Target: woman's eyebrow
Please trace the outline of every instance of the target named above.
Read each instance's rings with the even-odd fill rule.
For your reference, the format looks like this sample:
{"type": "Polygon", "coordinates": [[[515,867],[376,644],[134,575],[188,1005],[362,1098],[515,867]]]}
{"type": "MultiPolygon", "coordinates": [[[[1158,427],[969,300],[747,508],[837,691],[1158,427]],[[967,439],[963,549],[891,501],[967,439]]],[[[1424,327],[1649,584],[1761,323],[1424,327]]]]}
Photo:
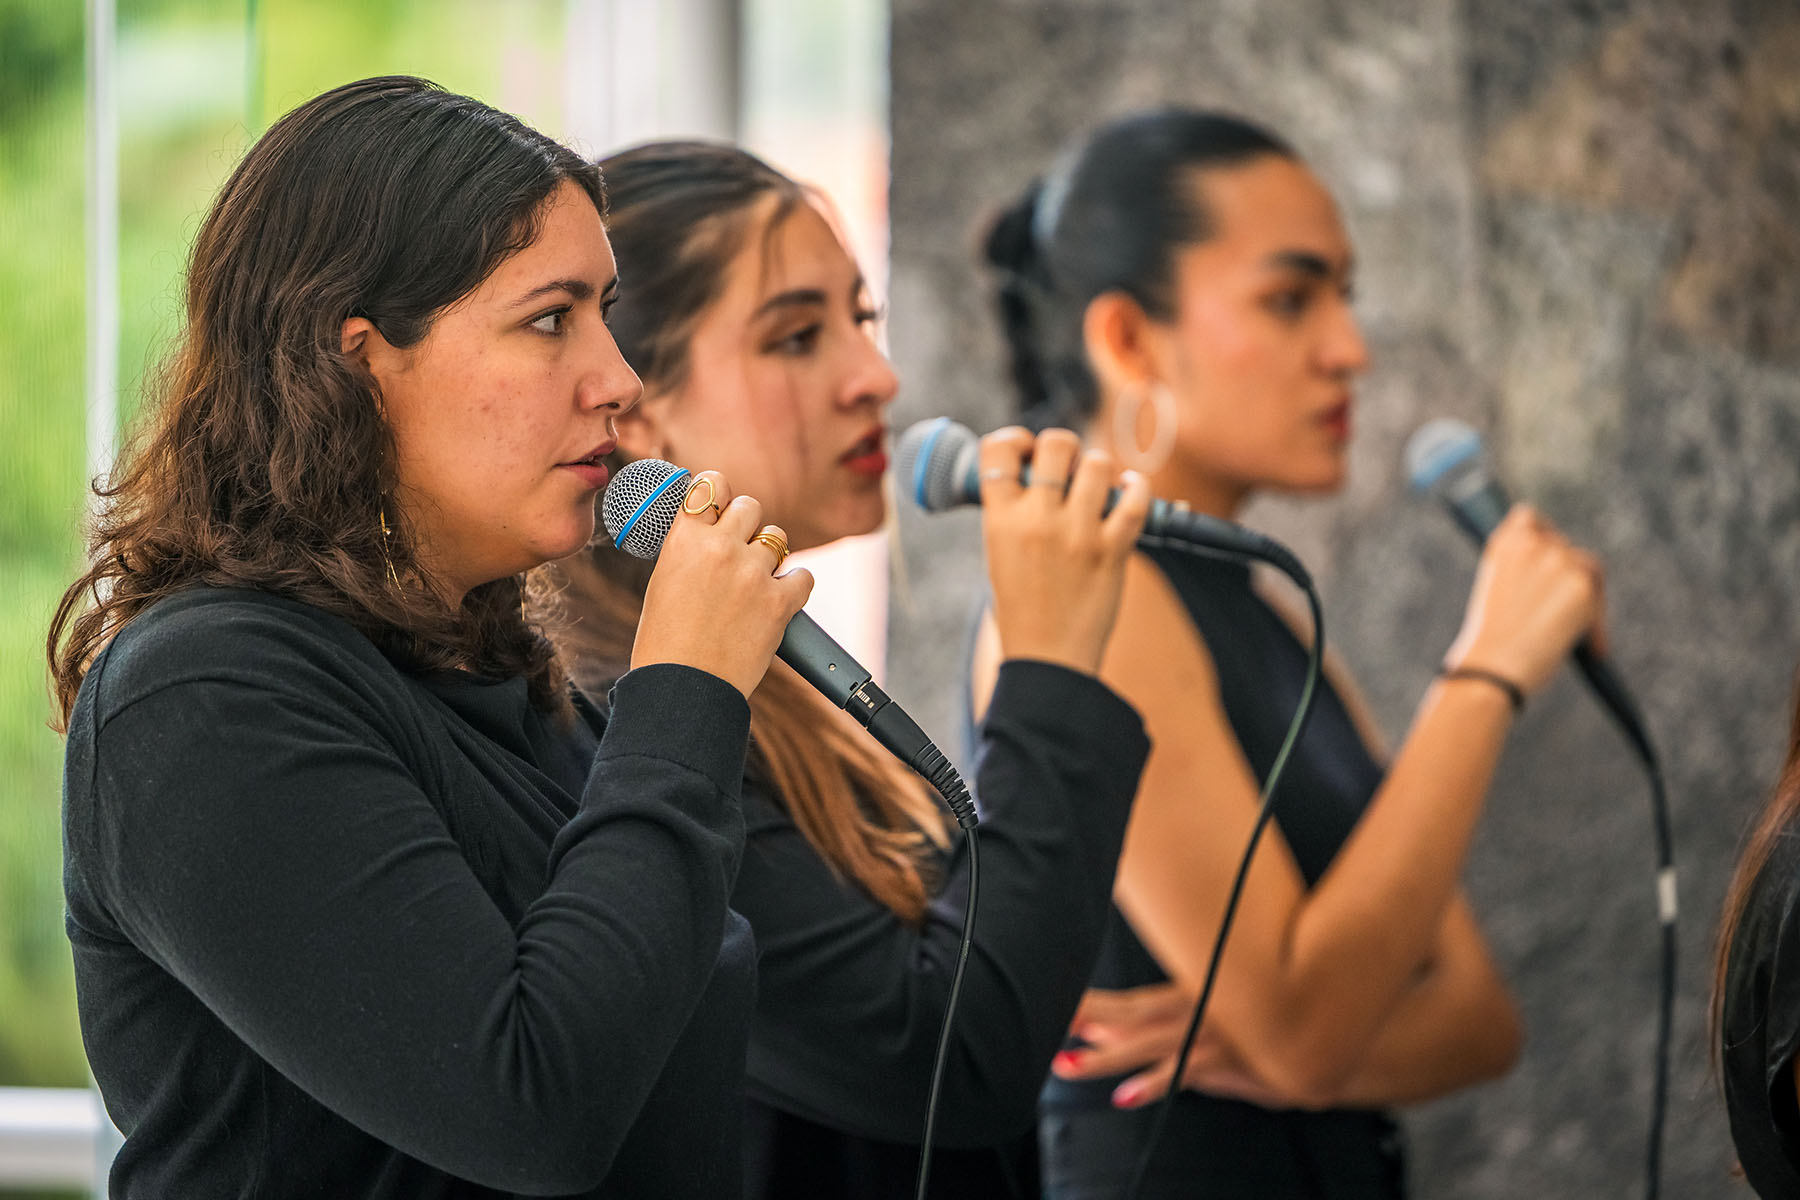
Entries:
{"type": "MultiPolygon", "coordinates": [[[[513,308],[522,307],[552,293],[561,292],[569,294],[578,302],[587,300],[595,295],[595,287],[588,280],[577,278],[563,278],[549,281],[534,288],[515,299],[508,307],[513,308]]],[[[618,283],[616,275],[602,291],[605,295],[616,292],[618,283]]]]}
{"type": "Polygon", "coordinates": [[[801,288],[779,293],[764,301],[751,316],[759,317],[781,308],[804,306],[820,306],[827,303],[827,295],[822,289],[812,288],[801,288]]]}
{"type": "Polygon", "coordinates": [[[1333,265],[1326,256],[1313,251],[1289,249],[1275,252],[1267,261],[1268,265],[1278,269],[1292,271],[1321,280],[1328,280],[1351,274],[1353,263],[1347,258],[1340,267],[1333,265]]]}

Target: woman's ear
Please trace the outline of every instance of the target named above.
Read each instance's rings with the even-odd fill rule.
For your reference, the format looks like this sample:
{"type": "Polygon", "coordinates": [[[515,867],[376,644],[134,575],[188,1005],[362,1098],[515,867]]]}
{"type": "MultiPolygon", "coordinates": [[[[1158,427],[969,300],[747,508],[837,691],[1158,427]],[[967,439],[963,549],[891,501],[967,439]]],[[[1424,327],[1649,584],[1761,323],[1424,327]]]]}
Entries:
{"type": "Polygon", "coordinates": [[[360,366],[375,382],[378,390],[386,381],[405,369],[408,359],[407,353],[391,345],[368,319],[361,317],[349,317],[341,325],[340,348],[345,358],[355,366],[360,366]]]}
{"type": "Polygon", "coordinates": [[[1123,291],[1113,290],[1094,297],[1083,314],[1083,337],[1087,359],[1103,392],[1113,393],[1126,388],[1143,385],[1158,378],[1155,359],[1155,324],[1135,299],[1123,291]]]}

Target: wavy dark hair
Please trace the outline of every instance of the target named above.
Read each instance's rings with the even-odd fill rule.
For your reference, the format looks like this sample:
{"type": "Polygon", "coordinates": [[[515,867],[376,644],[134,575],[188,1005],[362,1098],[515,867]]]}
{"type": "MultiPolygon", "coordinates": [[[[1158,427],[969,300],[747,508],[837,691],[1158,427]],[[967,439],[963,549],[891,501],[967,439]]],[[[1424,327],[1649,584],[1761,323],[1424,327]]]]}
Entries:
{"type": "MultiPolygon", "coordinates": [[[[622,353],[652,395],[677,387],[686,374],[691,333],[724,288],[733,258],[756,237],[771,238],[785,218],[816,194],[744,150],[718,142],[674,141],[647,144],[601,160],[609,190],[609,225],[620,276],[630,291],[609,322],[622,353]],[[767,217],[756,219],[758,205],[772,199],[767,217]]],[[[751,739],[748,767],[824,861],[909,923],[922,921],[947,831],[936,799],[921,781],[778,660],[750,697],[751,739]]],[[[650,566],[619,551],[602,537],[589,551],[546,568],[559,583],[557,595],[543,611],[579,682],[591,690],[603,690],[627,668],[650,566]]]]}
{"type": "Polygon", "coordinates": [[[1168,106],[1129,115],[1100,126],[1062,151],[1049,174],[1035,181],[993,221],[983,242],[983,258],[998,276],[997,311],[1023,420],[1034,427],[1085,424],[1099,405],[1098,385],[1086,360],[1082,326],[1088,303],[1107,292],[1123,291],[1155,319],[1171,320],[1175,310],[1174,259],[1179,249],[1206,241],[1214,227],[1195,173],[1242,164],[1267,155],[1296,159],[1296,153],[1275,135],[1235,116],[1168,106]]]}
{"type": "Polygon", "coordinates": [[[63,594],[46,645],[63,729],[88,666],[120,629],[157,600],[195,584],[259,589],[303,601],[347,620],[396,661],[412,669],[461,666],[487,676],[526,676],[535,705],[567,714],[566,680],[549,641],[524,618],[525,576],[495,580],[472,589],[455,611],[442,601],[418,556],[405,514],[388,498],[395,482],[395,449],[373,377],[341,349],[341,326],[351,316],[365,317],[397,348],[417,345],[442,310],[474,290],[501,262],[537,237],[547,199],[564,180],[576,183],[604,214],[602,176],[579,156],[507,114],[418,78],[370,78],[325,92],[284,116],[252,147],[215,200],[198,234],[186,279],[184,329],[152,388],[145,422],[108,482],[94,483],[100,503],[89,534],[90,568],[63,594]]]}

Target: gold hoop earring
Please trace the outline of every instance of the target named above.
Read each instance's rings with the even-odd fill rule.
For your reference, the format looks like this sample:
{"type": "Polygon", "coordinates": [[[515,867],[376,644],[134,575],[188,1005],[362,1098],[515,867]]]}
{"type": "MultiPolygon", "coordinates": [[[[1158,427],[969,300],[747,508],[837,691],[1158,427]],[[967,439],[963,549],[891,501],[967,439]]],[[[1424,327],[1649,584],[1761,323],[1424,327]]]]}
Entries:
{"type": "Polygon", "coordinates": [[[393,532],[385,513],[385,501],[378,506],[378,515],[382,540],[382,553],[386,569],[386,573],[391,583],[397,588],[401,587],[393,561],[391,551],[393,532]]]}
{"type": "Polygon", "coordinates": [[[1121,391],[1114,412],[1114,450],[1121,464],[1144,475],[1152,475],[1165,465],[1174,448],[1179,415],[1171,390],[1160,381],[1144,385],[1130,385],[1121,391]],[[1153,404],[1154,424],[1150,445],[1146,448],[1139,445],[1137,430],[1140,412],[1146,392],[1153,404]]]}

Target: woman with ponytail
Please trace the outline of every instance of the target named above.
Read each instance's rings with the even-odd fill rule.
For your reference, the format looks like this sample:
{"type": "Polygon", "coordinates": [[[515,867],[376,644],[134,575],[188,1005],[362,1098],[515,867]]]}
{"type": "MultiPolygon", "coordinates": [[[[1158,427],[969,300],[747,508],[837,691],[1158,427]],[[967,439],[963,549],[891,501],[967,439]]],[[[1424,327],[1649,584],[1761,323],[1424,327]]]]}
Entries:
{"type": "MultiPolygon", "coordinates": [[[[950,1046],[929,1183],[934,1198],[1036,1197],[1035,1098],[1085,983],[1105,920],[1120,839],[1146,746],[1136,714],[1093,677],[1116,611],[1124,563],[1147,510],[1143,480],[1119,477],[1107,454],[1083,452],[1067,430],[1034,437],[1017,428],[991,435],[981,446],[984,533],[1002,663],[974,785],[981,808],[979,913],[950,1046]],[[1037,479],[1069,482],[1066,489],[1019,484],[1027,458],[1037,479]],[[1107,490],[1118,481],[1124,499],[1103,519],[1107,490]]],[[[745,784],[746,850],[731,902],[750,921],[758,946],[758,996],[747,1061],[746,1195],[760,1199],[912,1196],[928,1088],[967,902],[970,861],[930,791],[779,661],[751,696],[752,739],[745,784]]],[[[886,413],[898,381],[874,339],[875,308],[822,198],[742,150],[712,143],[654,143],[604,159],[612,239],[632,291],[613,321],[623,354],[645,381],[645,399],[618,423],[621,455],[716,465],[757,495],[797,549],[876,529],[885,517],[886,413]]],[[[577,678],[598,691],[623,668],[644,597],[645,566],[605,544],[562,564],[560,644],[572,654],[577,678]]]]}
{"type": "MultiPolygon", "coordinates": [[[[1405,1185],[1392,1107],[1440,1095],[1506,1071],[1520,1044],[1515,1009],[1457,881],[1500,749],[1518,709],[1601,617],[1596,564],[1523,507],[1489,539],[1463,626],[1400,749],[1384,766],[1373,731],[1336,663],[1276,795],[1274,820],[1250,869],[1199,1042],[1141,1196],[1395,1198],[1405,1185]]],[[[1369,358],[1350,305],[1352,252],[1331,196],[1288,146],[1267,132],[1225,115],[1168,108],[1121,118],[1084,137],[996,223],[987,242],[1022,418],[1037,427],[1068,425],[1151,478],[1153,494],[1229,520],[1259,491],[1331,492],[1343,481],[1354,384],[1369,358]]],[[[1071,1200],[1121,1195],[1146,1144],[1154,1101],[1168,1089],[1174,1052],[1204,974],[1265,779],[1301,693],[1306,638],[1239,565],[1158,548],[1134,555],[1100,676],[1142,711],[1154,741],[1121,856],[1114,915],[1095,976],[1043,1099],[1046,1196],[1071,1200]]],[[[984,698],[995,654],[985,637],[976,662],[976,699],[984,698]]]]}

